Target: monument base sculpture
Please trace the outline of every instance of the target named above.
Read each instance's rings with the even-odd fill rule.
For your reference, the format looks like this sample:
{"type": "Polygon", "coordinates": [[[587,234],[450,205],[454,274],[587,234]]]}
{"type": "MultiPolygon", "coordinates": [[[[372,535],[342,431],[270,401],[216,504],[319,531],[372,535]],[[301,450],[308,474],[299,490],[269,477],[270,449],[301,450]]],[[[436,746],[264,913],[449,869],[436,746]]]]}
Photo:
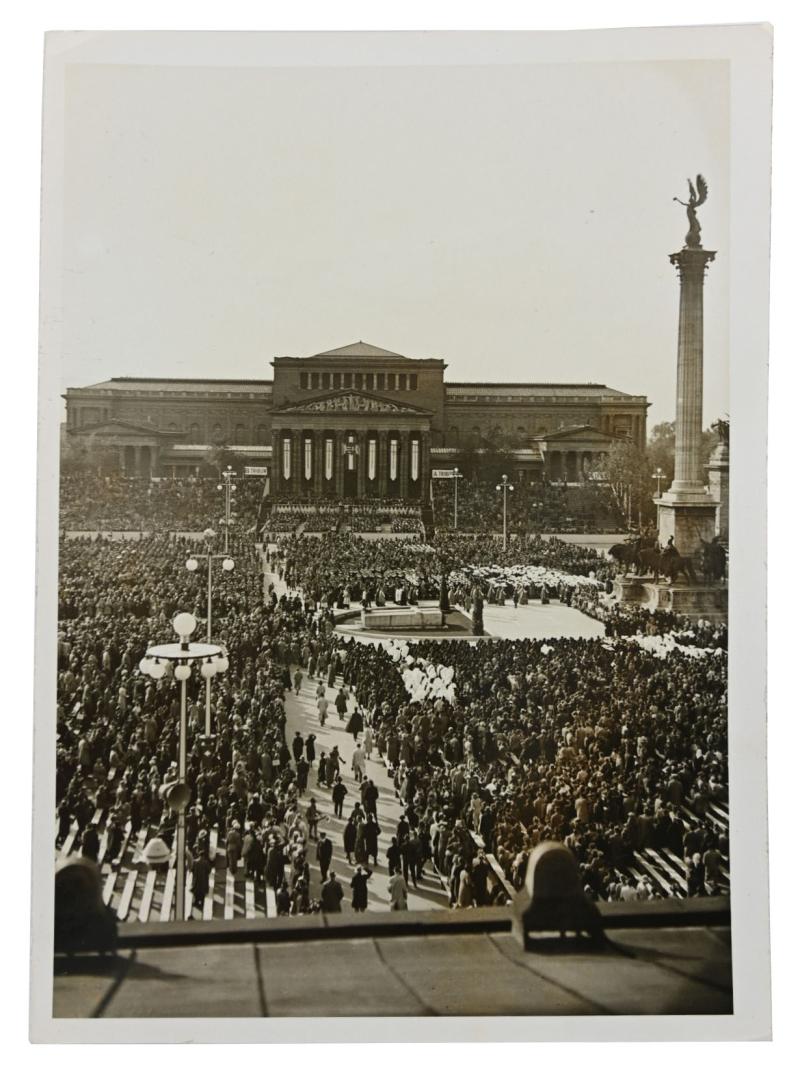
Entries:
{"type": "Polygon", "coordinates": [[[728,588],[726,584],[703,584],[656,582],[647,578],[626,576],[617,578],[614,582],[614,594],[622,604],[640,606],[645,609],[670,611],[693,619],[726,623],[728,612],[728,588]]]}

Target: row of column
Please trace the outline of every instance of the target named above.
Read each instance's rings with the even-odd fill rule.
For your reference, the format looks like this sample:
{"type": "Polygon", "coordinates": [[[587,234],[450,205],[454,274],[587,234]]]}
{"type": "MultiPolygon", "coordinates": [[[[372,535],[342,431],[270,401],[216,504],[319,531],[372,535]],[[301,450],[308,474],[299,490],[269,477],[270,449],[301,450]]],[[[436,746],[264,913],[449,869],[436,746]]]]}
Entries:
{"type": "Polygon", "coordinates": [[[348,492],[360,497],[370,494],[380,497],[421,498],[430,478],[430,432],[380,430],[375,432],[337,430],[333,432],[298,430],[272,432],[271,484],[274,491],[299,496],[333,493],[341,499],[348,492]],[[370,445],[374,450],[374,478],[370,479],[370,445]],[[345,485],[347,472],[353,473],[348,489],[345,485]],[[332,478],[325,478],[329,468],[332,478]]]}
{"type": "Polygon", "coordinates": [[[568,450],[570,451],[547,450],[548,464],[548,478],[553,481],[561,481],[565,479],[569,483],[576,483],[586,479],[591,472],[598,470],[601,466],[605,457],[605,452],[568,450]]]}
{"type": "Polygon", "coordinates": [[[156,466],[156,460],[153,449],[147,445],[120,445],[118,449],[119,453],[119,470],[124,475],[130,476],[149,477],[156,466]]]}
{"type": "Polygon", "coordinates": [[[632,440],[639,448],[644,448],[645,444],[645,430],[644,419],[641,415],[635,414],[627,415],[627,421],[618,421],[610,415],[607,414],[602,417],[601,424],[601,430],[608,435],[614,435],[616,427],[620,424],[624,424],[628,429],[632,440]]]}

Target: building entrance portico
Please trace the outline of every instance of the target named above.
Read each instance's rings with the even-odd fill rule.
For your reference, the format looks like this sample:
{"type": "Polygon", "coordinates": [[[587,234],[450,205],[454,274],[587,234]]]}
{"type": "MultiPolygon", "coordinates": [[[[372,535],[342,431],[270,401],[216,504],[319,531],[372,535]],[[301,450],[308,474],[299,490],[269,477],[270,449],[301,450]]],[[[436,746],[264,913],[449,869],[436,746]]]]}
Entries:
{"type": "Polygon", "coordinates": [[[387,498],[422,500],[426,494],[430,475],[430,412],[362,392],[340,390],[305,403],[287,405],[273,411],[271,488],[281,498],[302,500],[323,497],[340,499],[387,498]]]}

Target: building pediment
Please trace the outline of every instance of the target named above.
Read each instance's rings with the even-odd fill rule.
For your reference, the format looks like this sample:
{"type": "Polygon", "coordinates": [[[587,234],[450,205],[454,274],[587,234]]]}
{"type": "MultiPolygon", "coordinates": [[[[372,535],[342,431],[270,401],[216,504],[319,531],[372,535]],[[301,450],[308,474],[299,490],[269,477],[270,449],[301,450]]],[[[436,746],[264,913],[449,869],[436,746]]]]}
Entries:
{"type": "Polygon", "coordinates": [[[319,396],[301,403],[291,403],[276,408],[274,412],[282,414],[366,414],[422,417],[431,415],[429,410],[396,401],[380,396],[359,391],[346,389],[319,396]]]}
{"type": "Polygon", "coordinates": [[[578,440],[583,443],[588,442],[595,442],[601,445],[607,445],[619,437],[601,431],[590,425],[583,425],[561,428],[553,432],[538,435],[533,438],[537,441],[544,443],[561,443],[567,441],[578,440]]]}
{"type": "Polygon", "coordinates": [[[111,437],[123,435],[129,438],[139,438],[150,441],[157,439],[175,439],[183,437],[183,432],[164,431],[153,425],[143,424],[114,419],[67,430],[69,434],[90,437],[111,437]]]}

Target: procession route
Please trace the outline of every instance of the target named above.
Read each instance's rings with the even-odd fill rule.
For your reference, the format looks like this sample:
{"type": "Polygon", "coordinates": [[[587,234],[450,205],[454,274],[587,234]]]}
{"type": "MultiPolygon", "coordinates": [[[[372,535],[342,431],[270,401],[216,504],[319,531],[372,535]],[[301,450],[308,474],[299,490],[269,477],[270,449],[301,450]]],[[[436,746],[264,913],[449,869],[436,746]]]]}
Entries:
{"type": "MultiPolygon", "coordinates": [[[[352,912],[350,882],[356,867],[347,863],[343,848],[342,831],[355,802],[360,800],[359,785],[352,776],[351,762],[355,744],[353,736],[345,728],[350,712],[355,709],[355,700],[351,695],[347,714],[340,719],[334,703],[339,688],[326,688],[326,697],[329,703],[325,727],[320,726],[316,700],[319,678],[309,679],[305,668],[301,667],[303,678],[299,695],[293,689],[287,692],[285,700],[287,742],[290,746],[296,730],[305,738],[312,732],[315,736],[316,759],[309,773],[308,789],[299,801],[303,815],[313,796],[320,813],[319,832],[325,831],[333,845],[332,870],[342,885],[345,895],[342,905],[343,912],[352,912]],[[321,752],[327,756],[335,744],[343,761],[339,771],[347,788],[342,819],[334,818],[331,790],[316,785],[321,752]]],[[[366,776],[372,779],[378,789],[377,816],[380,829],[378,867],[368,866],[373,872],[368,884],[368,910],[390,910],[386,854],[403,808],[383,761],[373,746],[372,758],[366,762],[366,776]]],[[[408,910],[448,909],[448,901],[431,863],[427,861],[424,876],[415,890],[409,875],[408,910]]],[[[311,875],[311,897],[319,899],[320,873],[315,854],[317,841],[309,840],[307,856],[311,875]]],[[[286,592],[286,585],[273,574],[267,573],[267,585],[272,581],[279,596],[286,592]]],[[[292,666],[292,677],[298,667],[292,666]]]]}

